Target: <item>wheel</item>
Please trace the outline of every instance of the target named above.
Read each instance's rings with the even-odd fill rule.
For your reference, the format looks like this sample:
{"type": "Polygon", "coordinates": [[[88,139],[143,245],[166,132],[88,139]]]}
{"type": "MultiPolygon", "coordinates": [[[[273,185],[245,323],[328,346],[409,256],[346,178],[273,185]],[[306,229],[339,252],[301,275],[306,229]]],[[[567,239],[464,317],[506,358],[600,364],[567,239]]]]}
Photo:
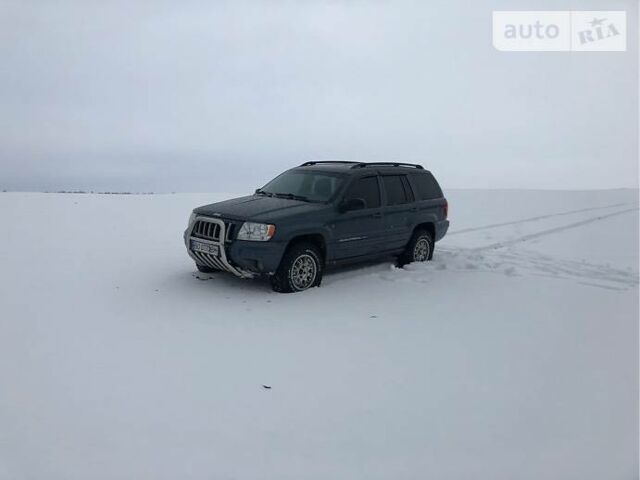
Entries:
{"type": "Polygon", "coordinates": [[[211,273],[218,272],[219,270],[215,268],[198,264],[196,264],[197,270],[203,273],[211,273]]]}
{"type": "Polygon", "coordinates": [[[402,266],[414,262],[424,262],[432,259],[434,247],[434,242],[430,233],[425,230],[417,230],[413,235],[406,248],[404,253],[399,257],[399,265],[402,266]]]}
{"type": "Polygon", "coordinates": [[[310,243],[300,243],[292,246],[287,250],[275,274],[271,276],[271,284],[274,291],[282,293],[287,293],[303,291],[320,285],[322,277],[323,269],[322,254],[318,247],[310,243]]]}

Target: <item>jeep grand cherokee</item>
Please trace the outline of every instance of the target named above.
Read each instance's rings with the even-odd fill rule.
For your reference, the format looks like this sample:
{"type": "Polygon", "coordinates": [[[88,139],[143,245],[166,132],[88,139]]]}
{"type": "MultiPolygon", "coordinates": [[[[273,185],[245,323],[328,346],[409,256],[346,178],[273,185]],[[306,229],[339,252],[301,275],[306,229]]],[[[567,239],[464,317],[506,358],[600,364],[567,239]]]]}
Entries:
{"type": "Polygon", "coordinates": [[[397,255],[399,264],[428,261],[432,258],[435,243],[444,236],[448,228],[448,204],[434,176],[420,165],[388,162],[311,161],[286,171],[250,195],[204,206],[194,209],[184,235],[185,245],[198,270],[203,272],[226,271],[241,277],[269,276],[273,289],[279,292],[296,292],[320,285],[324,269],[329,266],[397,255]]]}

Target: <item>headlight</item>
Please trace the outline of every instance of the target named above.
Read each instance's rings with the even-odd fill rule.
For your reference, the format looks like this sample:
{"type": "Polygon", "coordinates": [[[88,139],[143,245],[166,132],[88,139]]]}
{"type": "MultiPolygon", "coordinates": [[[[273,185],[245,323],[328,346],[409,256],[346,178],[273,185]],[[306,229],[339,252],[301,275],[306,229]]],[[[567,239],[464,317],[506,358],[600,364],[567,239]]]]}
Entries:
{"type": "Polygon", "coordinates": [[[195,220],[196,216],[195,212],[192,212],[189,218],[188,225],[188,227],[192,227],[191,226],[195,220]]]}
{"type": "Polygon", "coordinates": [[[240,240],[259,241],[266,241],[273,237],[275,233],[275,225],[269,224],[254,223],[250,222],[245,222],[240,229],[236,238],[240,240]]]}

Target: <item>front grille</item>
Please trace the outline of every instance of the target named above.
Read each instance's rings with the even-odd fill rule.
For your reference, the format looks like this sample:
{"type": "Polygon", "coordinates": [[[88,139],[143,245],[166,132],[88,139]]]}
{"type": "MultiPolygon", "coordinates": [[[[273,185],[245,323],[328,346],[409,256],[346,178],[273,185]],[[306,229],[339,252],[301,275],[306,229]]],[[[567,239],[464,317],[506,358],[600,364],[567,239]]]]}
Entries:
{"type": "Polygon", "coordinates": [[[219,224],[206,221],[199,220],[195,222],[191,235],[195,237],[218,242],[220,241],[220,231],[221,229],[219,224]]]}
{"type": "MultiPolygon", "coordinates": [[[[194,225],[192,231],[191,236],[211,241],[220,242],[221,228],[220,224],[205,220],[197,220],[194,225]]],[[[225,241],[229,242],[232,239],[236,224],[228,221],[224,221],[225,228],[226,232],[225,237],[226,235],[225,241]]]]}

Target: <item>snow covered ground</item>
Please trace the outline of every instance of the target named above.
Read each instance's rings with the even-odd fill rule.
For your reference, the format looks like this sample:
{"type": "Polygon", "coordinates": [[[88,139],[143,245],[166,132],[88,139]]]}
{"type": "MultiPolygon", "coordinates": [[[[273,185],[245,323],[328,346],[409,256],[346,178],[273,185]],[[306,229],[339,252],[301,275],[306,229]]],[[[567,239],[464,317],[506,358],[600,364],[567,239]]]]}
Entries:
{"type": "Polygon", "coordinates": [[[135,196],[3,193],[0,201],[0,479],[154,479],[563,479],[629,479],[638,477],[638,191],[539,192],[538,191],[449,191],[451,233],[437,246],[434,262],[397,269],[387,262],[328,273],[321,288],[295,295],[274,294],[265,282],[240,280],[227,275],[197,275],[182,245],[182,232],[192,207],[220,199],[226,195],[161,195],[135,196]]]}

